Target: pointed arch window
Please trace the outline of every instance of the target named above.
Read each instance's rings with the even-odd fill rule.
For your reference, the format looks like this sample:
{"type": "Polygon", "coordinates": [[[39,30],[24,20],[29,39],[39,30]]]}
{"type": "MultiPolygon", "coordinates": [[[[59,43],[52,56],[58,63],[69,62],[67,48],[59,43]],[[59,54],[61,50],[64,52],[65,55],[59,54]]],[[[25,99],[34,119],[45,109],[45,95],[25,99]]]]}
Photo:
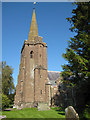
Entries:
{"type": "Polygon", "coordinates": [[[32,50],[30,53],[30,58],[33,58],[34,56],[34,52],[32,50]]]}

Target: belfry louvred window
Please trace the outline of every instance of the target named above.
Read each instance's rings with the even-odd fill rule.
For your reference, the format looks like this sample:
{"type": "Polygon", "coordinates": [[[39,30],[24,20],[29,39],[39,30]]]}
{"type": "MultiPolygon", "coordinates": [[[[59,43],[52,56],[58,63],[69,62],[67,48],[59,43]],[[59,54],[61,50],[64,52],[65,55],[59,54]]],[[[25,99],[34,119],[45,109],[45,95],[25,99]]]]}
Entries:
{"type": "Polygon", "coordinates": [[[32,50],[30,53],[30,58],[33,58],[34,56],[34,54],[32,50]]]}

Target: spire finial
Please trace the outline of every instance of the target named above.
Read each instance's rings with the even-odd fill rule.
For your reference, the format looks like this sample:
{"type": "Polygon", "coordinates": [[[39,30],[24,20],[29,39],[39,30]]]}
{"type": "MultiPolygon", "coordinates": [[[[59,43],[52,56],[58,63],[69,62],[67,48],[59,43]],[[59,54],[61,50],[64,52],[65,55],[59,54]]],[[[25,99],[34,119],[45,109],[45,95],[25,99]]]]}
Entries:
{"type": "Polygon", "coordinates": [[[35,9],[35,6],[36,2],[33,2],[33,9],[35,9]]]}

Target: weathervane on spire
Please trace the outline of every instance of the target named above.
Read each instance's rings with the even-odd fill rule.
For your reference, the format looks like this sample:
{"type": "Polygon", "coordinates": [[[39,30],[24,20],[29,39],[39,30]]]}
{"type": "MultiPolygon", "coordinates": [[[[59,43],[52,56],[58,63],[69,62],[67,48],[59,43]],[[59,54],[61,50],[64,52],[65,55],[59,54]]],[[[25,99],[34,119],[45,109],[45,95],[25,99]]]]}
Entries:
{"type": "Polygon", "coordinates": [[[33,7],[35,10],[35,6],[36,2],[33,2],[33,7]]]}

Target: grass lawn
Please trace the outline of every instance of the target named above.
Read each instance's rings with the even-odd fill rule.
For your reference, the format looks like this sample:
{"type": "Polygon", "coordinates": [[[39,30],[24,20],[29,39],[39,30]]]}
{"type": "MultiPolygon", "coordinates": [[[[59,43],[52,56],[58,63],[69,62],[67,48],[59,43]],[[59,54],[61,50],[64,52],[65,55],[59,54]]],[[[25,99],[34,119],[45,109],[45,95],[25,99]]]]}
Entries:
{"type": "Polygon", "coordinates": [[[45,111],[38,111],[37,108],[25,108],[21,110],[14,109],[11,111],[4,111],[3,110],[2,115],[6,115],[7,118],[65,118],[65,112],[61,110],[60,111],[58,107],[58,109],[52,108],[51,110],[45,111]]]}

